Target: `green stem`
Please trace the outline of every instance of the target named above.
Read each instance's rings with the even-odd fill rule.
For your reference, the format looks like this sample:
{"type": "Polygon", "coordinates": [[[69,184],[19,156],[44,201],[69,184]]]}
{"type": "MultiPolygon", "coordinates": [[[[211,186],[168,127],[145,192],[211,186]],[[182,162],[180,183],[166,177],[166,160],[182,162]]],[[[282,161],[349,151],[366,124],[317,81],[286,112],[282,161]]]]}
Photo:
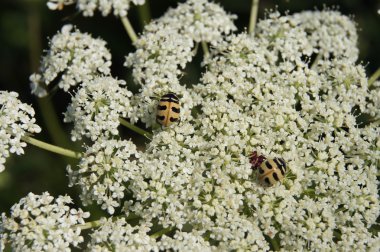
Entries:
{"type": "Polygon", "coordinates": [[[60,147],[50,144],[44,142],[36,139],[29,136],[25,136],[21,138],[25,142],[43,149],[65,156],[79,159],[81,156],[81,154],[77,152],[60,147]]]}
{"type": "Polygon", "coordinates": [[[251,10],[250,15],[250,19],[249,24],[248,31],[250,34],[254,34],[256,22],[257,20],[258,8],[259,4],[259,0],[252,0],[251,10]]]}
{"type": "Polygon", "coordinates": [[[207,58],[208,58],[210,54],[207,43],[204,41],[201,42],[201,43],[204,54],[204,57],[207,58]]]}
{"type": "MultiPolygon", "coordinates": [[[[37,71],[40,63],[39,56],[42,53],[40,36],[41,34],[41,19],[40,7],[36,2],[31,2],[28,6],[28,19],[27,19],[29,34],[28,32],[29,50],[29,59],[31,67],[31,71],[33,72],[37,71]]],[[[57,114],[51,101],[49,98],[40,98],[42,99],[37,99],[40,110],[42,114],[42,118],[50,136],[53,142],[58,145],[65,146],[70,146],[69,140],[65,137],[66,135],[60,124],[58,119],[57,114]]]]}
{"type": "Polygon", "coordinates": [[[63,146],[68,146],[72,145],[68,140],[65,133],[60,124],[54,107],[49,97],[45,97],[47,98],[37,98],[40,111],[41,111],[43,120],[47,128],[47,130],[54,144],[60,145],[63,146]]]}
{"type": "Polygon", "coordinates": [[[150,10],[150,8],[148,0],[146,0],[145,3],[146,4],[140,5],[137,7],[139,15],[140,24],[141,28],[141,30],[143,30],[145,25],[149,23],[151,19],[150,10]]]}
{"type": "Polygon", "coordinates": [[[73,227],[78,227],[82,230],[83,230],[99,227],[101,223],[101,221],[99,220],[94,220],[96,221],[87,222],[83,224],[76,225],[73,227]]]}
{"type": "Polygon", "coordinates": [[[318,65],[318,62],[322,59],[322,55],[323,54],[319,53],[314,60],[310,68],[310,69],[314,70],[318,65]]]}
{"type": "Polygon", "coordinates": [[[278,251],[280,250],[280,246],[278,242],[275,238],[271,239],[269,238],[271,244],[273,248],[273,251],[278,251]]]}
{"type": "Polygon", "coordinates": [[[126,120],[122,118],[119,118],[119,122],[124,126],[141,135],[149,139],[152,139],[153,135],[148,132],[132,124],[126,120]]]}
{"type": "Polygon", "coordinates": [[[195,56],[197,52],[199,47],[199,43],[196,43],[195,46],[192,51],[193,56],[195,56]]]}
{"type": "Polygon", "coordinates": [[[137,36],[128,18],[125,16],[126,17],[121,17],[121,20],[130,38],[133,44],[134,43],[137,41],[137,36]]]}
{"type": "Polygon", "coordinates": [[[173,229],[170,227],[162,229],[161,230],[155,233],[150,236],[151,238],[155,239],[162,236],[163,235],[171,231],[173,229]]]}
{"type": "Polygon", "coordinates": [[[375,74],[374,72],[370,78],[369,77],[368,83],[368,87],[372,87],[371,86],[380,76],[380,66],[375,72],[375,74]]]}

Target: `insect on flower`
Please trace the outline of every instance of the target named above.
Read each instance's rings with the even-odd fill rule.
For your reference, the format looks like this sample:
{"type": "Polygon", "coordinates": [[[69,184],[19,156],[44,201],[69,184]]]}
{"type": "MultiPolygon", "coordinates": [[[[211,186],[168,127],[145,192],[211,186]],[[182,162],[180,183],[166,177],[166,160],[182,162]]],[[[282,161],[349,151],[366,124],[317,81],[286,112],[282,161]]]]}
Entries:
{"type": "Polygon", "coordinates": [[[157,109],[156,121],[160,124],[166,127],[179,120],[180,106],[179,100],[176,94],[170,92],[162,96],[158,104],[157,109]]]}
{"type": "Polygon", "coordinates": [[[264,162],[263,161],[258,169],[259,172],[258,177],[260,182],[268,186],[272,186],[277,182],[283,180],[284,177],[287,169],[286,163],[285,163],[284,159],[280,158],[276,158],[272,159],[269,159],[264,162]]]}

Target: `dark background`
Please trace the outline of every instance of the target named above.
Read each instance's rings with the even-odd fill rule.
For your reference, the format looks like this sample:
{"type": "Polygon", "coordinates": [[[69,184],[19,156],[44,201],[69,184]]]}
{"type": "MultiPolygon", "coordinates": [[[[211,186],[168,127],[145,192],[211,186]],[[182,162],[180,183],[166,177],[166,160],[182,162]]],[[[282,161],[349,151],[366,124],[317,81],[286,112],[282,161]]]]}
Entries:
{"type": "MultiPolygon", "coordinates": [[[[98,13],[94,18],[85,18],[75,10],[74,6],[65,7],[63,11],[50,11],[46,6],[46,0],[1,0],[0,19],[0,90],[17,91],[22,101],[33,105],[37,113],[37,123],[44,129],[36,138],[65,147],[78,148],[69,142],[68,134],[49,134],[49,129],[60,129],[68,133],[71,125],[53,125],[52,115],[57,114],[60,121],[70,98],[68,94],[59,91],[49,100],[45,99],[39,100],[30,94],[29,81],[29,75],[37,70],[42,51],[47,49],[48,37],[52,37],[65,23],[75,24],[81,31],[90,33],[95,37],[101,37],[107,42],[113,58],[112,74],[120,78],[127,79],[128,84],[133,85],[129,70],[123,67],[124,57],[127,53],[133,51],[130,41],[120,21],[113,16],[103,17],[98,13]],[[45,109],[44,114],[50,115],[42,117],[41,106],[45,109]]],[[[38,194],[48,190],[52,195],[69,194],[78,203],[78,190],[67,187],[68,182],[65,172],[66,165],[69,161],[61,156],[44,151],[32,146],[28,145],[25,155],[19,156],[13,155],[6,161],[6,170],[0,174],[0,212],[8,212],[10,207],[29,192],[38,194]]],[[[292,13],[304,10],[322,9],[326,6],[339,9],[344,14],[353,16],[358,25],[360,56],[359,62],[366,66],[368,75],[372,74],[380,65],[380,16],[377,12],[380,7],[380,1],[371,0],[346,0],[340,1],[284,0],[278,1],[260,0],[259,18],[263,18],[265,9],[277,9],[282,12],[288,11],[292,13]]],[[[214,2],[219,2],[227,11],[238,15],[238,19],[235,23],[241,32],[248,24],[251,0],[220,0],[214,2]]],[[[175,7],[178,1],[170,0],[154,0],[150,2],[151,17],[156,18],[163,14],[169,6],[175,7]]],[[[130,10],[128,15],[136,31],[140,32],[142,26],[137,14],[142,10],[135,7],[130,10]]],[[[189,74],[190,81],[195,81],[199,76],[189,74]]],[[[123,130],[123,134],[127,137],[133,133],[123,130]]],[[[136,90],[136,85],[131,88],[136,90]]]]}

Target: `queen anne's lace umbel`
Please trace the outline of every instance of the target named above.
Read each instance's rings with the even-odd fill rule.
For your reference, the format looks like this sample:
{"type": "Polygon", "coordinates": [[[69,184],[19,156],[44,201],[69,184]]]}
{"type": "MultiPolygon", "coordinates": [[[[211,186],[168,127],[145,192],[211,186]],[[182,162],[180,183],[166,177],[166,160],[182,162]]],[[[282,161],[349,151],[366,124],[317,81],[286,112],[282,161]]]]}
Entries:
{"type": "Polygon", "coordinates": [[[80,139],[83,135],[93,141],[83,154],[78,167],[68,167],[71,185],[79,185],[82,191],[81,199],[84,204],[94,201],[111,215],[120,212],[123,216],[99,220],[86,247],[93,251],[127,250],[229,251],[234,250],[266,251],[270,249],[326,251],[337,249],[358,251],[379,250],[380,235],[372,230],[380,211],[377,175],[380,156],[378,81],[370,86],[363,66],[355,63],[358,58],[356,26],[353,21],[336,11],[327,10],[284,15],[274,12],[259,22],[254,36],[246,33],[232,34],[234,17],[225,13],[219,6],[204,0],[190,0],[148,24],[135,44],[137,50],[127,56],[125,65],[132,68],[135,81],[141,86],[140,92],[133,96],[117,79],[92,75],[91,79],[84,80],[65,114],[66,120],[74,122],[73,139],[80,139]],[[155,128],[145,151],[139,151],[133,142],[119,139],[117,129],[119,116],[125,117],[134,123],[141,119],[147,126],[153,126],[158,97],[168,92],[176,92],[181,102],[181,121],[166,128],[155,128]],[[249,157],[253,150],[268,158],[282,157],[286,162],[289,171],[282,182],[265,188],[257,182],[257,171],[251,168],[249,157]],[[183,85],[180,80],[188,62],[192,61],[196,44],[206,41],[211,53],[203,61],[204,71],[197,85],[183,85]]]}
{"type": "Polygon", "coordinates": [[[132,226],[128,224],[125,218],[119,218],[115,220],[102,218],[101,221],[101,227],[95,230],[91,235],[91,240],[87,247],[91,251],[104,251],[105,247],[111,248],[115,251],[158,251],[158,248],[156,240],[149,236],[148,233],[151,229],[150,228],[151,224],[141,224],[136,226],[132,226]]]}
{"type": "Polygon", "coordinates": [[[77,9],[81,11],[84,16],[93,16],[96,10],[99,10],[103,16],[108,16],[112,11],[115,16],[119,16],[123,17],[127,15],[129,10],[132,3],[135,5],[143,5],[145,2],[145,0],[48,0],[47,6],[52,10],[62,10],[65,5],[69,5],[76,4],[77,9]]]}
{"type": "Polygon", "coordinates": [[[141,156],[132,142],[124,140],[124,141],[100,139],[91,146],[88,147],[78,166],[74,168],[69,167],[67,168],[70,181],[70,186],[75,185],[79,185],[82,191],[81,196],[83,204],[91,203],[92,200],[96,201],[102,208],[113,214],[116,207],[120,206],[121,201],[125,195],[131,180],[135,180],[140,170],[135,160],[141,156]]]}
{"type": "Polygon", "coordinates": [[[38,73],[34,73],[30,77],[32,93],[40,97],[46,96],[48,92],[47,87],[53,83],[58,82],[58,87],[66,91],[72,87],[84,82],[87,82],[101,75],[110,75],[111,55],[109,51],[106,47],[106,42],[101,39],[92,38],[88,33],[82,33],[71,25],[65,25],[60,32],[53,37],[50,42],[50,47],[45,56],[43,56],[40,68],[38,73]]]}
{"type": "Polygon", "coordinates": [[[162,17],[152,22],[144,27],[144,32],[135,43],[137,50],[126,57],[125,65],[133,68],[133,76],[135,80],[141,87],[140,93],[132,100],[134,111],[134,118],[138,118],[144,122],[149,127],[155,122],[155,109],[157,105],[157,99],[168,92],[174,92],[180,95],[183,106],[180,117],[184,120],[190,120],[191,116],[190,111],[194,105],[190,95],[189,90],[180,84],[180,79],[188,62],[191,62],[196,52],[194,49],[195,43],[206,42],[212,44],[216,44],[216,42],[222,40],[223,36],[229,34],[236,29],[233,21],[237,16],[227,14],[219,5],[203,0],[191,0],[179,5],[176,8],[168,10],[162,17]]]}
{"type": "Polygon", "coordinates": [[[71,133],[73,142],[85,136],[94,141],[100,137],[109,138],[107,137],[118,135],[119,117],[130,117],[132,110],[129,99],[133,94],[125,88],[125,81],[117,80],[111,77],[99,77],[83,83],[80,88],[72,98],[72,100],[65,113],[64,122],[74,122],[74,128],[71,133]]]}
{"type": "MultiPolygon", "coordinates": [[[[7,240],[11,242],[15,251],[70,251],[70,246],[76,246],[84,240],[81,234],[81,228],[75,225],[84,224],[84,219],[89,217],[89,213],[69,206],[72,202],[70,196],[59,196],[55,199],[46,192],[41,195],[37,195],[30,193],[11,208],[11,214],[9,218],[3,213],[1,217],[0,228],[2,232],[1,241],[7,240]]],[[[0,250],[2,250],[3,246],[0,246],[0,250]]]]}
{"type": "Polygon", "coordinates": [[[36,121],[34,117],[35,113],[34,109],[29,105],[22,103],[18,98],[18,94],[14,92],[0,91],[0,173],[5,169],[4,164],[7,157],[9,157],[10,153],[15,153],[18,155],[24,154],[23,148],[26,147],[26,143],[21,139],[28,134],[39,133],[42,129],[35,123],[36,121]]]}
{"type": "Polygon", "coordinates": [[[379,161],[379,152],[376,146],[379,141],[379,131],[375,124],[360,125],[357,118],[360,113],[377,114],[375,107],[378,102],[369,89],[363,66],[354,64],[357,58],[355,25],[346,17],[335,11],[307,12],[286,16],[273,12],[268,18],[258,23],[256,39],[247,34],[229,35],[215,45],[207,62],[207,69],[197,87],[189,89],[198,112],[195,116],[168,131],[160,131],[155,134],[145,154],[140,160],[142,164],[141,176],[150,182],[143,184],[132,183],[130,187],[139,203],[128,205],[127,209],[152,220],[158,218],[164,226],[175,226],[180,229],[189,224],[196,230],[207,233],[209,238],[222,250],[245,249],[255,248],[265,250],[269,248],[264,236],[278,240],[282,249],[299,249],[324,250],[338,246],[363,251],[369,248],[376,248],[380,238],[367,230],[376,223],[379,210],[376,175],[376,166],[379,161]],[[270,188],[265,188],[259,185],[249,163],[248,156],[254,149],[269,157],[284,157],[290,170],[283,183],[270,188]]]}

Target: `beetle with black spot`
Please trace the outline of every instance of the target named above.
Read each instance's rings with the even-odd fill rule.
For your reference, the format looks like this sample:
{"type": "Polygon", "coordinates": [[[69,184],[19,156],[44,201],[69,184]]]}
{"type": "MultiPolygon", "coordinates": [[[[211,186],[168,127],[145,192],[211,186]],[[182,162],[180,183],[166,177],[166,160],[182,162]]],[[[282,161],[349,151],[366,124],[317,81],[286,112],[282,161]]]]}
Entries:
{"type": "Polygon", "coordinates": [[[283,180],[284,177],[287,169],[286,163],[285,163],[284,159],[280,158],[275,158],[273,159],[268,159],[261,163],[261,164],[258,169],[258,177],[260,182],[268,186],[272,186],[277,182],[283,180]]]}
{"type": "Polygon", "coordinates": [[[170,92],[162,96],[158,104],[157,109],[156,121],[160,124],[166,127],[167,127],[174,123],[175,122],[179,121],[180,115],[180,105],[179,100],[176,94],[170,92]]]}

